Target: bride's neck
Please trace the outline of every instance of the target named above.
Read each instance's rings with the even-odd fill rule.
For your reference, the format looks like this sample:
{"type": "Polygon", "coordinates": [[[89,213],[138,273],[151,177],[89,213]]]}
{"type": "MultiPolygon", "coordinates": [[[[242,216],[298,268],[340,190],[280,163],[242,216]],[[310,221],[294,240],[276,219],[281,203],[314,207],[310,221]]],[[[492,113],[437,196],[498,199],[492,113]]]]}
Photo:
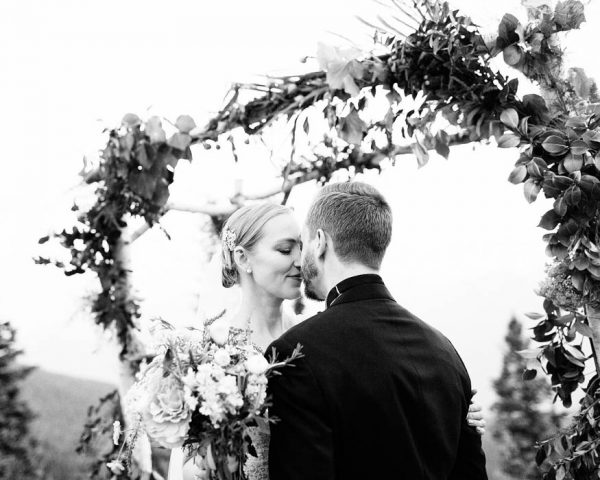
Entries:
{"type": "Polygon", "coordinates": [[[281,335],[282,321],[282,306],[283,300],[272,295],[254,284],[242,285],[242,296],[240,308],[234,319],[236,326],[242,328],[246,328],[249,321],[251,329],[257,334],[260,335],[268,334],[275,337],[281,335]]]}

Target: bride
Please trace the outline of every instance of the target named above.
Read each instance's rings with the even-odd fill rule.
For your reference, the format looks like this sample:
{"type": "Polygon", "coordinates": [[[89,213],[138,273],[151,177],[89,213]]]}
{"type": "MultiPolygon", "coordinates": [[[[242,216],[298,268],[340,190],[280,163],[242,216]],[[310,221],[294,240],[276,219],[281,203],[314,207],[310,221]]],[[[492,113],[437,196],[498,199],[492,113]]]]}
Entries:
{"type": "MultiPolygon", "coordinates": [[[[285,206],[269,203],[261,203],[240,208],[225,222],[222,235],[222,282],[224,287],[229,288],[238,285],[241,290],[241,303],[235,316],[219,318],[210,328],[225,328],[229,330],[229,341],[234,342],[247,342],[263,353],[269,345],[299,320],[283,312],[283,301],[297,299],[301,294],[300,252],[300,228],[291,210],[285,206]]],[[[268,429],[256,427],[251,435],[258,457],[249,456],[245,467],[246,475],[251,478],[268,478],[268,429]]],[[[169,470],[169,480],[192,480],[202,473],[194,458],[184,463],[182,450],[173,450],[169,470]]],[[[485,424],[478,405],[470,404],[468,418],[469,424],[476,428],[479,433],[483,434],[485,424]]]]}

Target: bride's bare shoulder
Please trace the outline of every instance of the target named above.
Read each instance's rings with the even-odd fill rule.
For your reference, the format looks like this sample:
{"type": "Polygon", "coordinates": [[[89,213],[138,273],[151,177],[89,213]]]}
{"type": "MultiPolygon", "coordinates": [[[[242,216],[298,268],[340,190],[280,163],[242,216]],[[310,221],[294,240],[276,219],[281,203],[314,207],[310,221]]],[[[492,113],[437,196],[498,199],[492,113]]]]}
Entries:
{"type": "Polygon", "coordinates": [[[288,312],[284,312],[283,317],[283,323],[284,331],[286,331],[302,322],[305,319],[302,317],[288,312]]]}

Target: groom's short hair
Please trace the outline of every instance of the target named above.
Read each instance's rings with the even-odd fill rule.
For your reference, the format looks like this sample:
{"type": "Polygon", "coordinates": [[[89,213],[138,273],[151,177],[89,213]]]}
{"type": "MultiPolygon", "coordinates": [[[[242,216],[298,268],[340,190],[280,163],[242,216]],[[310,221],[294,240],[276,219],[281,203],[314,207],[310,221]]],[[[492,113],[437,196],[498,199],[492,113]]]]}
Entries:
{"type": "Polygon", "coordinates": [[[360,182],[331,183],[322,188],[313,202],[308,213],[306,223],[312,239],[318,229],[322,229],[332,237],[334,250],[337,256],[343,261],[355,261],[376,269],[379,268],[391,239],[392,229],[392,213],[389,205],[381,193],[373,186],[360,182]]]}

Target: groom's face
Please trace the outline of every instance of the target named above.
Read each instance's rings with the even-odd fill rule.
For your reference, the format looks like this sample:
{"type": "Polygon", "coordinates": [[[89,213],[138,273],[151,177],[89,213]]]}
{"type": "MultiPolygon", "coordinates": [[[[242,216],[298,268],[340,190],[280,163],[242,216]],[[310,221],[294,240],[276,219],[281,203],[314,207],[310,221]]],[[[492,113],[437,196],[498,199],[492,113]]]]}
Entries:
{"type": "Polygon", "coordinates": [[[322,268],[318,262],[315,253],[315,236],[311,240],[309,229],[305,226],[302,232],[302,243],[301,268],[301,274],[304,284],[305,295],[310,299],[317,300],[324,300],[324,297],[319,286],[322,268]]]}

